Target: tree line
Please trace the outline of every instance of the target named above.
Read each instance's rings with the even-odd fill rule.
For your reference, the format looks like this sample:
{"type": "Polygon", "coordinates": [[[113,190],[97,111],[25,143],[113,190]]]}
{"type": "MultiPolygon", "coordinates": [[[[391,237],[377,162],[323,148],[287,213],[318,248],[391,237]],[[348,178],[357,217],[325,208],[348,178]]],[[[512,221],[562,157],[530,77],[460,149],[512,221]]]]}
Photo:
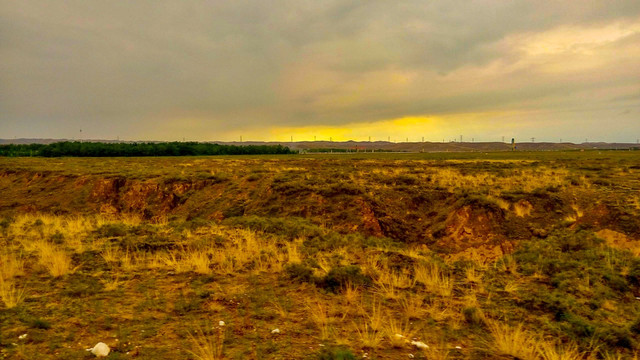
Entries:
{"type": "Polygon", "coordinates": [[[281,145],[248,145],[244,146],[232,145],[224,145],[212,143],[186,142],[138,143],[112,143],[90,142],[74,142],[67,141],[48,144],[16,144],[0,145],[0,156],[19,157],[28,156],[51,157],[115,157],[120,156],[124,157],[143,156],[185,156],[208,155],[246,155],[269,154],[293,154],[297,152],[281,145]]]}

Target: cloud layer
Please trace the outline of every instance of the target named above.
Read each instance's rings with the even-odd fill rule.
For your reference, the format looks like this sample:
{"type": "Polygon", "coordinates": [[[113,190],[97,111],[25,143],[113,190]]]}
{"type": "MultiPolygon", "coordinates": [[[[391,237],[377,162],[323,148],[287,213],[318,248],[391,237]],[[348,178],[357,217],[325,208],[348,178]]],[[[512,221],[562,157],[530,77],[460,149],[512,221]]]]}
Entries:
{"type": "Polygon", "coordinates": [[[575,0],[570,2],[496,1],[269,1],[71,1],[59,2],[24,0],[18,2],[0,0],[0,127],[0,137],[78,137],[103,138],[179,140],[235,140],[239,135],[256,140],[286,140],[292,135],[328,134],[334,132],[337,139],[395,136],[437,141],[460,134],[492,142],[502,136],[535,137],[551,141],[572,140],[634,141],[640,133],[640,3],[636,0],[599,2],[575,0]]]}

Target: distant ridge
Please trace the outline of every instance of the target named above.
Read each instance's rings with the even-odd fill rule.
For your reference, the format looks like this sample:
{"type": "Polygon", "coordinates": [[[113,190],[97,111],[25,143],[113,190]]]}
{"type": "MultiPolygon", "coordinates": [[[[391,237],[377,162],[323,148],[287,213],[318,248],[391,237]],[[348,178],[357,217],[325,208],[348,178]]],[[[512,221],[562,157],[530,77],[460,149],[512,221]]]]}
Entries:
{"type": "MultiPolygon", "coordinates": [[[[511,151],[511,144],[500,142],[425,142],[349,141],[340,142],[334,141],[273,142],[255,141],[233,142],[210,141],[206,142],[224,145],[283,145],[295,150],[311,151],[321,149],[328,149],[358,151],[367,151],[376,150],[396,152],[467,152],[490,151],[511,151]]],[[[624,150],[633,149],[640,150],[640,144],[634,143],[620,143],[590,142],[577,144],[568,142],[559,143],[545,142],[524,142],[516,144],[516,151],[550,151],[595,149],[604,150],[624,150]]],[[[77,141],[79,140],[61,139],[20,138],[16,139],[0,139],[0,144],[49,144],[64,141],[77,141]]],[[[136,142],[159,143],[164,141],[127,141],[92,139],[84,139],[81,141],[90,142],[115,143],[131,143],[136,142]]]]}

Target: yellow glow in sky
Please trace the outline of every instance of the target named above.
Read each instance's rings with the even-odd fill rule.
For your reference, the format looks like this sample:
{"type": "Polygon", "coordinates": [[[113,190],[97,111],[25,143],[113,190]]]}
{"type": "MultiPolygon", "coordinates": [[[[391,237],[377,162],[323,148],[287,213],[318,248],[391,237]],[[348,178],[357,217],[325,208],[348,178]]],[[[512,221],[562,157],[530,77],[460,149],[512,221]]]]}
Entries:
{"type": "MultiPolygon", "coordinates": [[[[483,113],[463,114],[455,114],[440,116],[410,116],[365,123],[353,123],[335,126],[272,127],[257,131],[244,133],[244,139],[266,140],[273,141],[296,141],[361,141],[377,141],[418,142],[422,140],[436,142],[458,140],[461,134],[459,129],[463,129],[462,136],[466,132],[465,141],[470,141],[473,134],[481,134],[495,126],[495,120],[509,116],[515,116],[515,113],[499,112],[487,112],[483,113]]],[[[239,133],[230,133],[225,137],[239,138],[239,133]]],[[[497,141],[499,134],[493,139],[484,139],[484,141],[497,141]]],[[[510,136],[506,133],[501,135],[510,136]]]]}

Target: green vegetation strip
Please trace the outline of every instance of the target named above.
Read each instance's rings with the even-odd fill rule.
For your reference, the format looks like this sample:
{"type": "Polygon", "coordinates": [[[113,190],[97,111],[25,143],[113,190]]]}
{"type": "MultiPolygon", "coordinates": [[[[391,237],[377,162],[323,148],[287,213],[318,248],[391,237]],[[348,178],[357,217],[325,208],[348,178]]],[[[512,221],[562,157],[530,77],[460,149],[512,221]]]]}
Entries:
{"type": "Polygon", "coordinates": [[[56,157],[68,156],[77,157],[100,157],[163,156],[186,156],[209,155],[247,155],[270,154],[292,154],[296,152],[282,145],[250,145],[242,146],[192,142],[141,143],[112,143],[90,142],[58,142],[50,144],[0,145],[0,156],[20,157],[29,156],[56,157]]]}

